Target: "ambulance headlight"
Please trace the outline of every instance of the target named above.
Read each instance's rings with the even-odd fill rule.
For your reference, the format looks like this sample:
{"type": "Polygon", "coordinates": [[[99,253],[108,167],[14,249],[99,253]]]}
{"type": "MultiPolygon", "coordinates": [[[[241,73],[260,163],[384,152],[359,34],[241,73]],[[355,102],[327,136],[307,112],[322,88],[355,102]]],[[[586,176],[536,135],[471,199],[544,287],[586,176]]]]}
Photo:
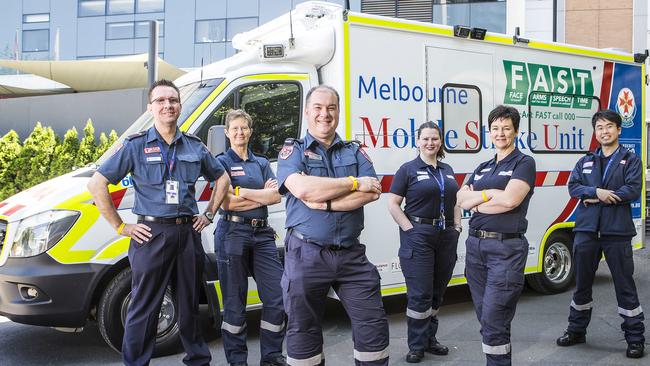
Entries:
{"type": "Polygon", "coordinates": [[[37,255],[45,252],[61,240],[74,224],[80,215],[78,211],[56,210],[50,210],[26,218],[20,221],[9,254],[12,257],[28,257],[37,255]]]}

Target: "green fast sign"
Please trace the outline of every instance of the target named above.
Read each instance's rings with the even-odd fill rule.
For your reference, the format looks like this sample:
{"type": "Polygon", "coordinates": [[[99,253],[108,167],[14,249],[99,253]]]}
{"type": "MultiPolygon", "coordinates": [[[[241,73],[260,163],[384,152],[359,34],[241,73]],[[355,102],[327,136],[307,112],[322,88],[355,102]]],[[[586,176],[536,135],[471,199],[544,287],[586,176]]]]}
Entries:
{"type": "Polygon", "coordinates": [[[591,108],[591,98],[575,97],[575,95],[593,96],[594,89],[591,71],[587,70],[558,66],[503,60],[504,69],[506,77],[506,86],[504,100],[504,104],[516,104],[523,105],[527,104],[528,96],[531,92],[543,92],[533,94],[531,105],[586,109],[591,108]]]}

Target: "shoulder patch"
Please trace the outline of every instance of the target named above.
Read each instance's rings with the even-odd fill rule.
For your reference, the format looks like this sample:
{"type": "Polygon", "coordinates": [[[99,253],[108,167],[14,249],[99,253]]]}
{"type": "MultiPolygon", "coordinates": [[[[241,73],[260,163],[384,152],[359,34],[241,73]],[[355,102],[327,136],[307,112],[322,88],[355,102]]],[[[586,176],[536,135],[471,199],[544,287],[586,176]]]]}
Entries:
{"type": "Polygon", "coordinates": [[[278,156],[279,159],[286,160],[293,152],[295,144],[298,143],[298,144],[302,142],[301,140],[293,138],[289,138],[285,139],[284,144],[278,156]]]}
{"type": "Polygon", "coordinates": [[[132,140],[132,139],[144,136],[147,134],[147,131],[140,131],[140,132],[130,135],[127,138],[126,136],[126,140],[132,140]]]}

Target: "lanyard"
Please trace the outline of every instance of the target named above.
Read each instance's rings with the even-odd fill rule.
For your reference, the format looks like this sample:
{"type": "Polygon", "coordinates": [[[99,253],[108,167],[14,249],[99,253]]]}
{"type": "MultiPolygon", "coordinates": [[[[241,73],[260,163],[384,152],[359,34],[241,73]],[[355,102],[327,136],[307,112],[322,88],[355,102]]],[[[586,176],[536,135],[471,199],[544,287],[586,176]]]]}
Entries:
{"type": "Polygon", "coordinates": [[[165,166],[169,173],[169,178],[171,181],[172,177],[172,171],[175,163],[176,155],[176,143],[173,143],[173,150],[171,160],[169,158],[169,151],[168,149],[166,155],[167,156],[163,155],[163,151],[165,151],[162,144],[159,139],[157,142],[160,149],[161,156],[165,164],[165,166]]]}
{"type": "Polygon", "coordinates": [[[445,218],[444,215],[445,190],[445,183],[444,178],[442,173],[442,169],[438,168],[440,179],[439,181],[435,174],[432,170],[430,166],[427,168],[438,185],[440,189],[440,219],[442,223],[439,225],[443,226],[445,218]]]}
{"type": "MultiPolygon", "coordinates": [[[[616,150],[610,157],[608,162],[606,166],[603,174],[602,181],[604,183],[606,179],[608,171],[613,161],[618,153],[620,149],[620,145],[616,150]]],[[[604,156],[601,150],[601,156],[603,156],[604,158],[604,156]]]]}

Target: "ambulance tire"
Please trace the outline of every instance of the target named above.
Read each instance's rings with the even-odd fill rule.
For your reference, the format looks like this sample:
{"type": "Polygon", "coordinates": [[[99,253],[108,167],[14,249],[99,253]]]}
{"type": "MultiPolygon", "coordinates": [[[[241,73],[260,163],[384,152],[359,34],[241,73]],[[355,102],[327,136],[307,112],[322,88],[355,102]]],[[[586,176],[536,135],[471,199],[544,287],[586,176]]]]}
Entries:
{"type": "Polygon", "coordinates": [[[546,243],[542,259],[542,272],[533,274],[527,276],[527,281],[530,287],[536,291],[543,294],[552,294],[564,292],[572,285],[575,275],[575,265],[572,252],[573,238],[569,233],[559,231],[551,234],[546,243]]]}
{"type": "MultiPolygon", "coordinates": [[[[124,323],[131,293],[131,268],[126,268],[113,278],[104,291],[98,305],[97,316],[100,333],[109,346],[117,352],[121,352],[122,343],[124,332],[124,323]]],[[[177,307],[170,288],[168,286],[163,302],[159,319],[158,329],[153,357],[158,357],[178,353],[181,345],[179,328],[177,322],[177,307]]]]}

